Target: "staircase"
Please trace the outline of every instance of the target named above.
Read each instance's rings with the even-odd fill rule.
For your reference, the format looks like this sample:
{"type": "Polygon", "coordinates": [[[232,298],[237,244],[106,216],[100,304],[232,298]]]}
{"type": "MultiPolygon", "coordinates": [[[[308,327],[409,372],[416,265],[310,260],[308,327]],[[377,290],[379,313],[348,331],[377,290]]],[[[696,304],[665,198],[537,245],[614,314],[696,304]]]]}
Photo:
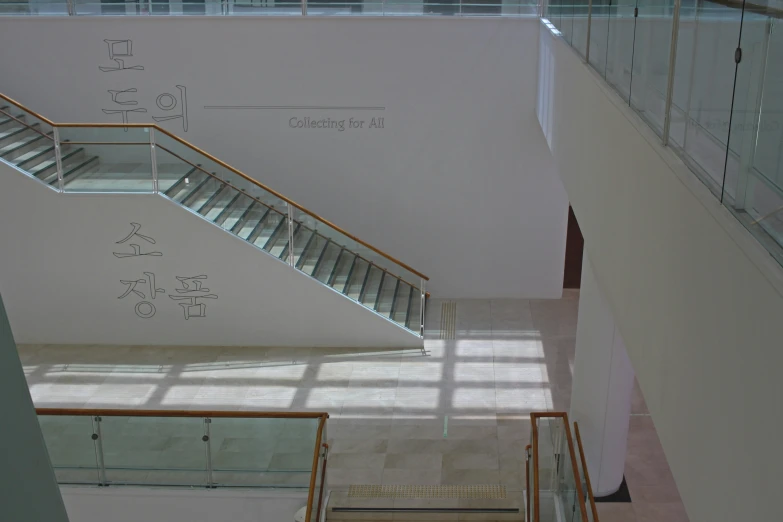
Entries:
{"type": "Polygon", "coordinates": [[[270,255],[418,336],[423,334],[424,285],[428,278],[374,247],[352,236],[320,217],[177,137],[154,125],[58,125],[0,94],[0,159],[11,164],[51,188],[61,192],[156,192],[270,255]],[[131,136],[143,136],[149,145],[140,143],[131,136]],[[58,171],[56,143],[59,147],[61,167],[58,171]],[[118,135],[128,143],[117,143],[118,135]],[[78,139],[65,139],[69,133],[78,139]],[[122,161],[113,157],[122,154],[122,161]],[[111,133],[114,138],[102,137],[111,133]]]}

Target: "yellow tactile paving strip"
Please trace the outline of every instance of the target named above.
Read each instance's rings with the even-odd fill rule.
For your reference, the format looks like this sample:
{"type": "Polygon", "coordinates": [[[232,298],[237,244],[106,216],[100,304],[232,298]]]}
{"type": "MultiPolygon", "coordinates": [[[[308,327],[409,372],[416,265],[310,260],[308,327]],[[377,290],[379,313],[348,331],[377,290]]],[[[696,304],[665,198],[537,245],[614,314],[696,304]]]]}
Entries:
{"type": "Polygon", "coordinates": [[[400,499],[404,498],[427,499],[506,499],[506,486],[500,485],[349,485],[348,498],[387,498],[400,499]]]}
{"type": "Polygon", "coordinates": [[[440,339],[456,339],[456,317],[457,303],[453,301],[448,301],[443,303],[442,304],[441,320],[440,329],[440,339]]]}

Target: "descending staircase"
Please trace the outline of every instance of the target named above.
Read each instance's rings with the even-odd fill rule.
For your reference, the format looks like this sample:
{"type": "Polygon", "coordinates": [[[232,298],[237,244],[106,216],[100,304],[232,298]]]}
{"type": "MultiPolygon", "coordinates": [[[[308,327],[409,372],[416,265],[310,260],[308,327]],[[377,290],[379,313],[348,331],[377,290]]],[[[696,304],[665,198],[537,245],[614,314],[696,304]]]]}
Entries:
{"type": "MultiPolygon", "coordinates": [[[[158,142],[157,149],[168,158],[157,166],[157,192],[249,243],[420,337],[423,333],[423,284],[427,278],[384,253],[344,232],[301,207],[297,214],[286,213],[296,204],[284,198],[277,205],[254,195],[254,191],[277,194],[232,168],[242,178],[240,183],[210,173],[199,163],[187,160],[158,142]]],[[[55,144],[55,124],[32,112],[7,97],[0,95],[0,158],[54,189],[69,192],[91,191],[114,192],[151,192],[153,186],[150,179],[143,180],[112,163],[109,156],[90,154],[87,148],[63,139],[60,143],[62,183],[59,178],[55,144]]],[[[168,135],[168,141],[204,154],[186,142],[153,125],[149,129],[168,135]]],[[[205,155],[205,162],[217,159],[205,155]]]]}
{"type": "MultiPolygon", "coordinates": [[[[53,186],[57,186],[58,180],[53,132],[43,132],[40,123],[33,123],[28,126],[23,125],[24,117],[23,113],[14,115],[19,121],[5,114],[11,109],[6,106],[0,108],[0,154],[0,158],[15,165],[43,182],[53,186]]],[[[79,176],[95,170],[99,163],[99,157],[87,157],[84,148],[76,147],[64,143],[62,147],[63,179],[67,184],[79,176]]]]}

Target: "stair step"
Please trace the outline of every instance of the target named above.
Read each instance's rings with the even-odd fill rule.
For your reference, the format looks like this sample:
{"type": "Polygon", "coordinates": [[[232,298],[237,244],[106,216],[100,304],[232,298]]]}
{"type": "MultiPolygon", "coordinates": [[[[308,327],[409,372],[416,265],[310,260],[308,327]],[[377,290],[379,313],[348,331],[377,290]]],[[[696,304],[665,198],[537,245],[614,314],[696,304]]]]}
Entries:
{"type": "MultiPolygon", "coordinates": [[[[63,179],[64,187],[67,187],[69,183],[75,181],[85,174],[95,171],[100,166],[99,158],[96,156],[85,159],[84,161],[64,164],[63,169],[63,179]]],[[[57,183],[57,177],[56,172],[52,179],[49,183],[53,185],[57,183]]]]}
{"type": "Polygon", "coordinates": [[[351,273],[349,280],[343,292],[347,296],[357,301],[360,301],[361,293],[368,272],[369,264],[366,260],[358,258],[351,273]]]}
{"type": "Polygon", "coordinates": [[[349,278],[350,272],[356,261],[357,256],[347,250],[343,250],[343,251],[333,273],[332,277],[328,282],[329,286],[340,292],[342,292],[349,278]]]}
{"type": "Polygon", "coordinates": [[[390,319],[390,317],[397,291],[399,286],[400,280],[385,271],[383,279],[383,284],[379,291],[379,293],[375,310],[382,315],[390,319]]]}
{"type": "Polygon", "coordinates": [[[55,156],[55,149],[53,142],[40,135],[34,138],[15,149],[7,152],[2,155],[3,159],[11,162],[17,166],[26,170],[33,167],[39,162],[55,156]]]}
{"type": "Polygon", "coordinates": [[[300,269],[300,263],[303,259],[304,254],[315,239],[317,235],[313,230],[305,226],[300,226],[294,237],[294,257],[293,262],[296,267],[300,269]]]}
{"type": "MultiPolygon", "coordinates": [[[[35,165],[25,169],[30,173],[41,179],[45,180],[53,175],[56,177],[56,170],[57,166],[55,154],[52,154],[47,156],[36,158],[40,160],[35,165]]],[[[83,148],[77,148],[61,154],[61,160],[63,168],[63,172],[66,172],[68,166],[72,166],[75,161],[83,159],[83,148]]]]}
{"type": "Polygon", "coordinates": [[[199,210],[200,214],[210,221],[213,221],[225,207],[228,202],[236,195],[236,190],[225,184],[220,184],[222,185],[204,205],[199,210]]]}
{"type": "Polygon", "coordinates": [[[377,267],[371,265],[370,267],[364,281],[360,299],[361,303],[375,310],[377,300],[380,294],[380,290],[385,273],[377,267]]]}
{"type": "Polygon", "coordinates": [[[214,182],[214,178],[200,171],[201,175],[198,180],[190,190],[186,192],[180,201],[185,206],[191,207],[197,203],[202,194],[202,191],[206,190],[210,194],[209,190],[211,187],[211,183],[214,182]]]}
{"type": "MultiPolygon", "coordinates": [[[[277,242],[282,240],[288,232],[285,216],[275,213],[270,212],[268,216],[270,227],[274,225],[268,235],[263,242],[259,242],[260,237],[256,244],[268,252],[270,252],[277,242]]],[[[266,224],[264,226],[266,229],[266,224]]]]}
{"type": "Polygon", "coordinates": [[[250,237],[257,228],[262,225],[268,209],[263,208],[258,202],[253,202],[253,204],[248,207],[232,229],[231,231],[243,239],[249,240],[250,237]]]}
{"type": "Polygon", "coordinates": [[[260,224],[254,232],[253,244],[260,248],[265,249],[278,229],[285,220],[281,214],[273,209],[267,209],[260,224]]]}
{"type": "Polygon", "coordinates": [[[450,521],[523,522],[525,517],[524,497],[522,490],[506,491],[505,487],[500,485],[452,486],[404,486],[363,485],[351,487],[347,490],[332,490],[326,509],[326,521],[331,522],[353,522],[371,520],[400,520],[413,522],[450,521]],[[352,494],[361,489],[364,494],[358,497],[352,494]]]}
{"type": "Polygon", "coordinates": [[[180,202],[188,196],[195,189],[198,184],[206,175],[204,174],[195,167],[193,167],[169,188],[163,193],[167,196],[175,201],[180,202]]]}
{"type": "Polygon", "coordinates": [[[0,155],[1,155],[17,147],[19,143],[26,140],[32,135],[41,135],[36,132],[40,127],[40,123],[35,123],[29,126],[18,124],[15,126],[9,127],[1,131],[0,132],[0,155]]]}
{"type": "Polygon", "coordinates": [[[399,286],[398,290],[390,316],[392,320],[403,326],[407,326],[407,317],[410,310],[411,301],[413,293],[411,285],[401,282],[399,286]]]}
{"type": "MultiPolygon", "coordinates": [[[[228,201],[222,209],[220,209],[219,213],[211,219],[212,221],[220,226],[222,226],[225,221],[228,217],[235,209],[238,204],[243,197],[242,193],[238,191],[233,191],[235,192],[228,201]]],[[[208,219],[210,219],[208,214],[208,219]]]]}
{"type": "Polygon", "coordinates": [[[23,120],[23,115],[14,114],[12,119],[10,112],[7,107],[5,108],[0,108],[0,131],[3,131],[10,127],[19,125],[19,120],[23,120]]]}
{"type": "Polygon", "coordinates": [[[190,208],[194,211],[200,213],[203,208],[214,200],[218,195],[224,186],[226,186],[213,178],[208,178],[205,183],[198,191],[198,192],[192,195],[187,205],[190,208]]]}
{"type": "Polygon", "coordinates": [[[328,239],[316,232],[313,235],[309,244],[303,253],[298,263],[298,268],[305,273],[312,276],[327,247],[329,243],[328,239]]]}
{"type": "Polygon", "coordinates": [[[326,247],[325,251],[322,253],[320,261],[318,262],[313,274],[314,277],[323,283],[326,284],[330,278],[333,271],[342,248],[332,241],[330,241],[326,247]]]}

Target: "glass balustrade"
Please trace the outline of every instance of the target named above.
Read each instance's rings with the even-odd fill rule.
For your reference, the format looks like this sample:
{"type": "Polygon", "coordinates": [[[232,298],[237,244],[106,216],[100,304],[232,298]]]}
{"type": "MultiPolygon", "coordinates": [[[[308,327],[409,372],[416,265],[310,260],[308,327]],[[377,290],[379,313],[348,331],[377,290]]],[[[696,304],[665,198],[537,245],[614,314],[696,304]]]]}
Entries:
{"type": "Polygon", "coordinates": [[[575,50],[661,138],[664,145],[671,147],[732,214],[748,229],[779,263],[783,264],[783,112],[783,38],[776,28],[783,17],[783,9],[763,0],[732,3],[688,0],[588,0],[586,22],[584,13],[570,0],[556,0],[547,6],[545,16],[575,50]],[[578,30],[581,23],[590,27],[578,30]]]}
{"type": "Polygon", "coordinates": [[[539,3],[521,0],[314,0],[289,0],[270,2],[255,0],[188,0],[173,2],[164,0],[0,0],[0,16],[199,16],[361,16],[539,16],[539,3]]]}
{"type": "Polygon", "coordinates": [[[7,97],[0,95],[0,159],[14,165],[50,188],[65,193],[140,193],[159,194],[389,320],[422,337],[427,277],[225,163],[155,125],[139,124],[56,124],[34,113],[7,97]]]}
{"type": "Polygon", "coordinates": [[[121,410],[38,410],[40,424],[56,476],[60,484],[133,485],[179,487],[310,488],[314,482],[320,489],[326,456],[324,447],[326,414],[264,414],[249,412],[176,412],[158,411],[128,412],[121,410]]]}
{"type": "Polygon", "coordinates": [[[527,463],[526,477],[530,510],[530,518],[532,522],[597,522],[597,518],[587,509],[585,485],[589,480],[586,469],[581,469],[576,445],[573,440],[567,414],[555,412],[531,413],[532,427],[530,453],[527,463]]]}

